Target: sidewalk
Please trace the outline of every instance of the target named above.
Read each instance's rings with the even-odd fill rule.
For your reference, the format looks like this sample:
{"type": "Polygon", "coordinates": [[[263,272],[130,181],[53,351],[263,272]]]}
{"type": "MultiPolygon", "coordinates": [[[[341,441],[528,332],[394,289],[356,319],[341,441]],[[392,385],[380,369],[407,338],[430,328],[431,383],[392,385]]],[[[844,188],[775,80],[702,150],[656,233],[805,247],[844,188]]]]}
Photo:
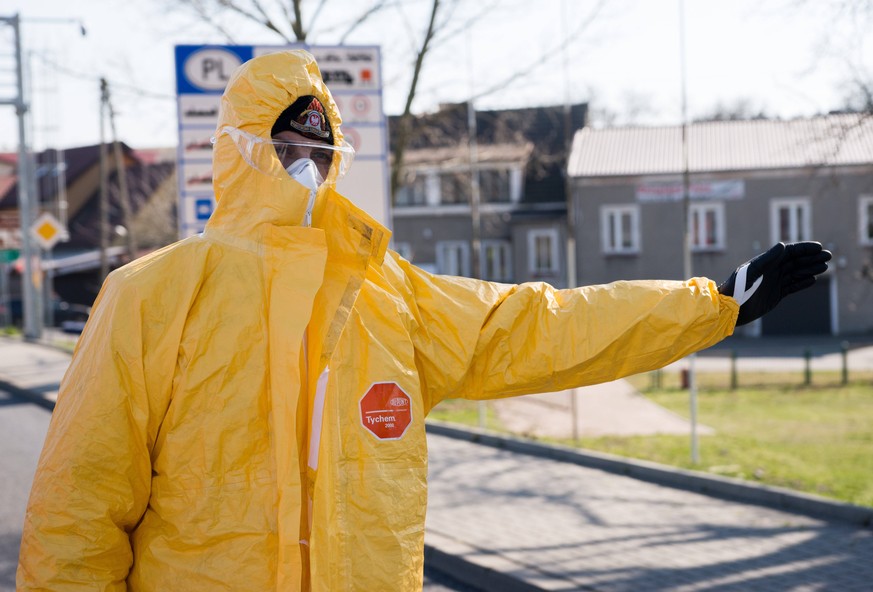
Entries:
{"type": "Polygon", "coordinates": [[[0,337],[0,388],[48,408],[53,408],[59,386],[70,361],[70,354],[61,349],[38,343],[28,342],[14,338],[0,337]]]}
{"type": "MultiPolygon", "coordinates": [[[[675,469],[590,455],[580,461],[564,450],[513,439],[495,437],[433,425],[429,426],[430,486],[426,539],[426,561],[436,569],[486,591],[622,591],[833,590],[843,592],[870,590],[873,579],[873,529],[869,528],[871,511],[802,495],[784,502],[792,494],[718,478],[700,477],[675,469]],[[755,500],[759,503],[745,503],[729,499],[755,500]]],[[[70,356],[58,349],[0,337],[0,387],[51,406],[70,356]]]]}
{"type": "Polygon", "coordinates": [[[429,437],[430,490],[426,535],[427,561],[438,560],[439,568],[486,590],[506,592],[523,591],[680,592],[703,591],[811,591],[859,592],[873,590],[873,529],[706,495],[529,454],[523,454],[431,433],[429,437]]]}

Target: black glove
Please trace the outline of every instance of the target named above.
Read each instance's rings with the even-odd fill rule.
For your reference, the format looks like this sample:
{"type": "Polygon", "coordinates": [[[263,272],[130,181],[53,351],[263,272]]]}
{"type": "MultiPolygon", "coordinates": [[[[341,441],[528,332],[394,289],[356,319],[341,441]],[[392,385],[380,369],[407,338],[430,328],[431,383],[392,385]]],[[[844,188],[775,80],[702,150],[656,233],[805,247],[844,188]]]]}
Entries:
{"type": "Polygon", "coordinates": [[[811,286],[815,283],[815,276],[827,270],[827,262],[833,256],[817,242],[807,241],[789,244],[778,243],[768,250],[742,265],[718,288],[720,293],[733,297],[741,305],[736,325],[744,325],[759,318],[774,308],[783,297],[811,286]]]}

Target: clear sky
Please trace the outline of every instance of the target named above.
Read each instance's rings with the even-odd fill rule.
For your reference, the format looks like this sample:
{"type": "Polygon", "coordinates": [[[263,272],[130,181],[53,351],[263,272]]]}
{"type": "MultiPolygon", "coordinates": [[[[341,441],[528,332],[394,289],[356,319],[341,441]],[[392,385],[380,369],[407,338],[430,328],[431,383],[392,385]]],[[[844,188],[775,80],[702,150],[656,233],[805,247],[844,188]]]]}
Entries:
{"type": "MultiPolygon", "coordinates": [[[[434,110],[440,102],[464,100],[474,93],[480,108],[500,108],[591,101],[595,123],[675,124],[681,121],[679,0],[443,0],[451,16],[427,61],[414,111],[434,110]],[[469,31],[461,25],[484,12],[469,31]]],[[[0,15],[21,14],[24,48],[32,70],[33,136],[35,147],[84,145],[99,142],[99,76],[109,79],[120,139],[137,148],[174,146],[177,134],[173,45],[229,42],[174,7],[174,0],[3,0],[0,15]],[[81,36],[78,25],[60,18],[83,22],[88,36],[81,36]]],[[[837,18],[832,7],[842,0],[685,0],[688,112],[692,118],[743,101],[753,110],[785,118],[820,113],[843,106],[855,79],[873,77],[873,21],[858,16],[837,18]]],[[[411,70],[410,48],[419,41],[431,0],[394,0],[389,7],[357,30],[346,42],[382,46],[385,108],[391,114],[402,111],[411,70]]],[[[350,21],[375,0],[327,0],[313,27],[312,44],[336,44],[350,21]]],[[[223,21],[240,45],[270,45],[281,41],[239,18],[223,21]]],[[[15,150],[18,136],[12,108],[0,106],[0,150],[15,150]]],[[[0,58],[0,91],[9,97],[11,60],[0,58]]],[[[0,55],[8,56],[12,48],[8,31],[2,31],[0,55]]],[[[304,15],[311,15],[320,1],[304,2],[304,15]]]]}

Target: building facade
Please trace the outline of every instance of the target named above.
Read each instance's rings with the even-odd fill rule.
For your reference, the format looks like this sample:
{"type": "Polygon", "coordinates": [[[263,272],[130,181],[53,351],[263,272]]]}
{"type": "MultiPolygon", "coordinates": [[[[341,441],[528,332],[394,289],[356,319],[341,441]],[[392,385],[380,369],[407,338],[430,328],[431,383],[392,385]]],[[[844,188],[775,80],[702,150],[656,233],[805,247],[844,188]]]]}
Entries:
{"type": "MultiPolygon", "coordinates": [[[[476,112],[476,144],[470,147],[466,105],[446,105],[436,113],[415,117],[412,127],[410,148],[405,152],[403,180],[394,195],[392,216],[394,248],[416,265],[436,273],[479,277],[500,282],[546,281],[557,286],[566,286],[566,160],[571,132],[584,124],[586,106],[552,107],[476,112]],[[478,217],[478,248],[475,240],[474,221],[478,217]],[[478,185],[478,208],[473,198],[476,181],[478,185]]],[[[392,130],[399,128],[396,119],[392,123],[392,130]]]]}
{"type": "Polygon", "coordinates": [[[687,126],[687,153],[683,150],[682,127],[585,129],[576,132],[568,169],[572,185],[573,224],[576,229],[577,276],[581,284],[604,283],[620,279],[655,278],[679,279],[686,277],[685,236],[689,235],[691,274],[723,281],[740,264],[779,241],[818,240],[835,254],[829,272],[811,289],[786,299],[774,313],[742,330],[748,335],[860,334],[873,332],[873,117],[856,113],[785,121],[758,120],[698,123],[687,126]]]}

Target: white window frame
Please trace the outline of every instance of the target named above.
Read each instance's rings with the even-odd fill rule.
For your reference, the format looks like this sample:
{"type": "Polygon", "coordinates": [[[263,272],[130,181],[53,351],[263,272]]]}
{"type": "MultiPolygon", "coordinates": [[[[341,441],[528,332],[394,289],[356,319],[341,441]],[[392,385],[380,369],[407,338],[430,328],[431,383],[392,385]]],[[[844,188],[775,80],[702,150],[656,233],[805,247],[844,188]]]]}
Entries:
{"type": "Polygon", "coordinates": [[[601,218],[601,236],[603,254],[638,254],[641,248],[640,231],[640,213],[639,206],[634,204],[602,206],[600,210],[601,218]],[[630,217],[631,225],[629,245],[625,246],[622,219],[625,215],[630,217]],[[614,245],[610,237],[619,237],[614,245]]]}
{"type": "Polygon", "coordinates": [[[408,261],[412,262],[413,253],[412,246],[410,242],[394,242],[394,250],[402,257],[408,261]]]}
{"type": "Polygon", "coordinates": [[[523,169],[518,166],[511,167],[510,176],[510,192],[511,190],[510,198],[512,203],[519,203],[522,197],[524,182],[523,169]]]}
{"type": "Polygon", "coordinates": [[[449,240],[436,242],[436,262],[438,273],[442,275],[449,275],[470,277],[470,244],[466,241],[449,240]],[[457,256],[453,256],[453,253],[460,255],[460,269],[456,269],[457,256]]]}
{"type": "Polygon", "coordinates": [[[487,280],[499,282],[506,282],[511,281],[513,273],[512,269],[512,253],[511,242],[504,240],[499,240],[487,239],[482,241],[481,245],[480,268],[482,272],[482,278],[487,280]],[[493,273],[487,268],[488,254],[489,250],[496,250],[497,256],[500,260],[500,264],[498,268],[504,270],[503,274],[497,273],[493,273]]]}
{"type": "Polygon", "coordinates": [[[399,190],[397,197],[404,192],[409,193],[409,203],[402,203],[399,201],[395,201],[394,206],[398,208],[413,208],[428,205],[431,200],[430,195],[430,174],[427,170],[417,169],[408,171],[402,185],[399,190]],[[416,190],[415,180],[421,179],[421,193],[417,196],[424,199],[415,200],[416,190]]]}
{"type": "Polygon", "coordinates": [[[805,240],[811,240],[812,233],[811,206],[810,198],[779,198],[771,200],[770,211],[771,242],[795,242],[805,240]],[[789,209],[791,213],[789,236],[780,236],[779,212],[784,209],[789,209]],[[796,212],[802,212],[802,220],[798,222],[796,212]]]}
{"type": "Polygon", "coordinates": [[[690,204],[689,211],[689,226],[688,231],[691,238],[691,251],[700,252],[722,250],[726,247],[725,240],[726,235],[725,228],[725,208],[723,202],[699,202],[690,204]],[[707,239],[706,215],[711,212],[715,217],[715,242],[710,244],[707,239]],[[695,227],[694,220],[698,217],[702,218],[701,223],[697,224],[697,233],[693,232],[695,227]]]}
{"type": "Polygon", "coordinates": [[[560,267],[559,254],[559,238],[558,229],[554,228],[539,228],[529,230],[527,235],[528,249],[528,272],[533,277],[539,277],[556,275],[559,271],[560,267]],[[536,245],[538,239],[544,237],[550,239],[550,264],[548,268],[538,268],[536,245]]]}
{"type": "Polygon", "coordinates": [[[873,246],[873,215],[871,215],[871,207],[873,207],[873,195],[860,195],[858,202],[858,215],[859,225],[858,230],[859,244],[862,246],[873,246]]]}

